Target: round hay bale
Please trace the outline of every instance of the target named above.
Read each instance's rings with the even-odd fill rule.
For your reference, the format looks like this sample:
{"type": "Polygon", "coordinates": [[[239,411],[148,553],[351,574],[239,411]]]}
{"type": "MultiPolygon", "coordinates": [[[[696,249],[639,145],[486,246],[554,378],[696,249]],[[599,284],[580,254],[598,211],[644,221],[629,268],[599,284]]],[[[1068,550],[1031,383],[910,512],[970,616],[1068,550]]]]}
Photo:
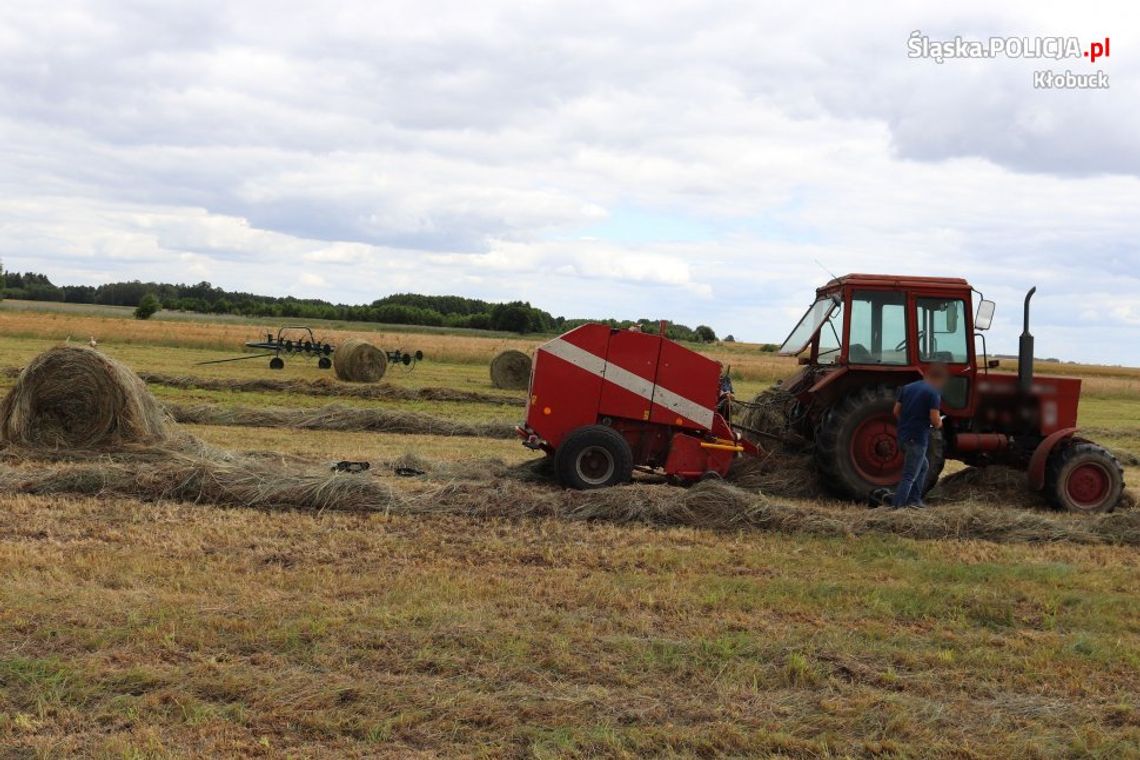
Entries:
{"type": "Polygon", "coordinates": [[[371,383],[379,381],[387,370],[387,357],[385,353],[368,342],[358,339],[348,339],[336,347],[333,353],[333,366],[338,379],[347,382],[371,383]]]}
{"type": "Polygon", "coordinates": [[[126,366],[94,350],[84,347],[57,347],[40,354],[22,372],[0,408],[0,442],[38,449],[67,449],[90,450],[114,449],[133,444],[152,444],[167,441],[172,434],[169,418],[138,377],[126,366]]]}
{"type": "Polygon", "coordinates": [[[531,358],[526,354],[517,350],[506,350],[495,356],[490,365],[490,375],[494,387],[509,390],[526,390],[529,386],[532,364],[531,358]]]}

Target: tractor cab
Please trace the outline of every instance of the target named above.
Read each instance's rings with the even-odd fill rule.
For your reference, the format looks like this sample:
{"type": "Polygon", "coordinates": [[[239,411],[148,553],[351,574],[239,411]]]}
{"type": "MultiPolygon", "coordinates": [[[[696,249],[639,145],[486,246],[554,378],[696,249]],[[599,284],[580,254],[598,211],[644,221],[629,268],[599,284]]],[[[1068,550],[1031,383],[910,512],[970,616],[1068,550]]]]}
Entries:
{"type": "Polygon", "coordinates": [[[957,409],[969,409],[972,401],[971,387],[976,374],[975,331],[988,329],[993,313],[993,302],[982,300],[976,314],[973,308],[973,289],[964,279],[903,277],[853,274],[833,280],[818,290],[816,298],[778,351],[782,355],[799,355],[801,364],[814,368],[814,376],[832,369],[889,373],[901,381],[907,375],[915,376],[928,363],[947,364],[953,377],[945,392],[947,403],[957,409]]]}
{"type": "MultiPolygon", "coordinates": [[[[973,340],[976,319],[971,308],[973,291],[965,280],[946,278],[884,277],[868,275],[849,275],[832,281],[818,290],[816,299],[779,350],[780,355],[799,355],[811,348],[807,364],[878,367],[913,367],[932,362],[968,366],[974,363],[973,340]]],[[[983,301],[985,308],[979,308],[977,330],[987,329],[993,313],[993,302],[983,301]]]]}

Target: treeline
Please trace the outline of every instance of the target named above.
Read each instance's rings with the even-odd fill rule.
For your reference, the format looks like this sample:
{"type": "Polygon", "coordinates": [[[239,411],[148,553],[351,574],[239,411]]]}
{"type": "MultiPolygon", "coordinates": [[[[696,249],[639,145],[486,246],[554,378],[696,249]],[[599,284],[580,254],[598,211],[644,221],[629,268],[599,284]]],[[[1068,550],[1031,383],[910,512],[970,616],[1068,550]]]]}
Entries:
{"type": "MultiPolygon", "coordinates": [[[[137,312],[142,319],[151,314],[149,295],[154,298],[159,309],[210,314],[226,314],[265,318],[355,321],[405,325],[480,329],[519,333],[557,333],[587,322],[602,322],[615,327],[628,327],[638,323],[646,332],[657,332],[657,322],[652,320],[572,319],[553,315],[526,302],[495,303],[457,296],[433,296],[408,293],[386,296],[366,305],[335,304],[319,299],[299,299],[292,297],[276,297],[222,290],[205,281],[193,285],[130,281],[95,286],[79,285],[55,285],[42,273],[4,273],[3,298],[130,307],[137,309],[147,298],[147,308],[137,312]]],[[[666,334],[673,339],[714,343],[718,338],[710,327],[702,325],[695,328],[671,323],[666,334]]]]}

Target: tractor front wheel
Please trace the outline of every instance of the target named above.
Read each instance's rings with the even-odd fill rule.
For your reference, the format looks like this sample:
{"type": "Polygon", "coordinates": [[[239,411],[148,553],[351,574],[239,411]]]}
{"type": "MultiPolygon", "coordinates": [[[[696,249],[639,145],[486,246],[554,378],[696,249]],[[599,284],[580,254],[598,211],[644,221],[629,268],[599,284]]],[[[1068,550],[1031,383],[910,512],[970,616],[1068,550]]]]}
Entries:
{"type": "MultiPolygon", "coordinates": [[[[816,461],[825,487],[839,497],[861,501],[880,488],[895,488],[901,478],[904,454],[897,441],[897,427],[893,412],[895,389],[885,386],[871,386],[854,391],[824,413],[816,430],[816,461]]],[[[929,470],[923,493],[934,487],[945,464],[942,438],[933,430],[928,454],[929,470]]]]}
{"type": "Polygon", "coordinates": [[[629,444],[621,434],[608,426],[594,425],[577,429],[570,433],[558,448],[555,455],[555,470],[561,485],[582,490],[606,487],[630,481],[632,475],[632,454],[629,444]]]}
{"type": "Polygon", "coordinates": [[[1121,499],[1124,487],[1123,469],[1114,456],[1101,446],[1083,440],[1075,439],[1061,446],[1050,455],[1046,473],[1046,495],[1055,506],[1079,513],[1111,512],[1121,499]]]}

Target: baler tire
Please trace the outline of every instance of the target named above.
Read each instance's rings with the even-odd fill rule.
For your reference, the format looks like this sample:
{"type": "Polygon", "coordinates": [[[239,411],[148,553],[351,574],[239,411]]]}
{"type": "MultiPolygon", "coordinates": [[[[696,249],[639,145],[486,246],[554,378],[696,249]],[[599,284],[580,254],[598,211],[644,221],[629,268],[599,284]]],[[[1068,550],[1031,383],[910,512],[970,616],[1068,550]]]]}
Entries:
{"type": "Polygon", "coordinates": [[[1053,506],[1073,512],[1086,514],[1112,512],[1120,502],[1124,489],[1124,472],[1122,466],[1113,454],[1101,446],[1081,439],[1073,439],[1063,443],[1049,455],[1046,470],[1045,495],[1053,506]]]}
{"type": "Polygon", "coordinates": [[[612,428],[602,425],[593,425],[576,429],[565,438],[555,453],[555,471],[559,481],[564,487],[585,490],[607,487],[630,481],[632,477],[633,461],[631,448],[623,436],[612,428]],[[599,465],[603,467],[593,478],[585,467],[595,467],[599,465]],[[588,463],[582,459],[587,456],[591,458],[588,463]]]}
{"type": "MultiPolygon", "coordinates": [[[[853,457],[853,439],[863,426],[876,420],[886,424],[880,433],[888,445],[896,446],[893,411],[897,390],[888,386],[875,385],[859,389],[840,400],[822,415],[815,434],[815,459],[824,487],[838,497],[855,501],[866,501],[876,489],[897,486],[897,476],[893,474],[870,480],[861,473],[853,457]]],[[[929,470],[923,493],[929,492],[937,482],[945,465],[944,441],[938,431],[932,431],[928,453],[929,470]]]]}

